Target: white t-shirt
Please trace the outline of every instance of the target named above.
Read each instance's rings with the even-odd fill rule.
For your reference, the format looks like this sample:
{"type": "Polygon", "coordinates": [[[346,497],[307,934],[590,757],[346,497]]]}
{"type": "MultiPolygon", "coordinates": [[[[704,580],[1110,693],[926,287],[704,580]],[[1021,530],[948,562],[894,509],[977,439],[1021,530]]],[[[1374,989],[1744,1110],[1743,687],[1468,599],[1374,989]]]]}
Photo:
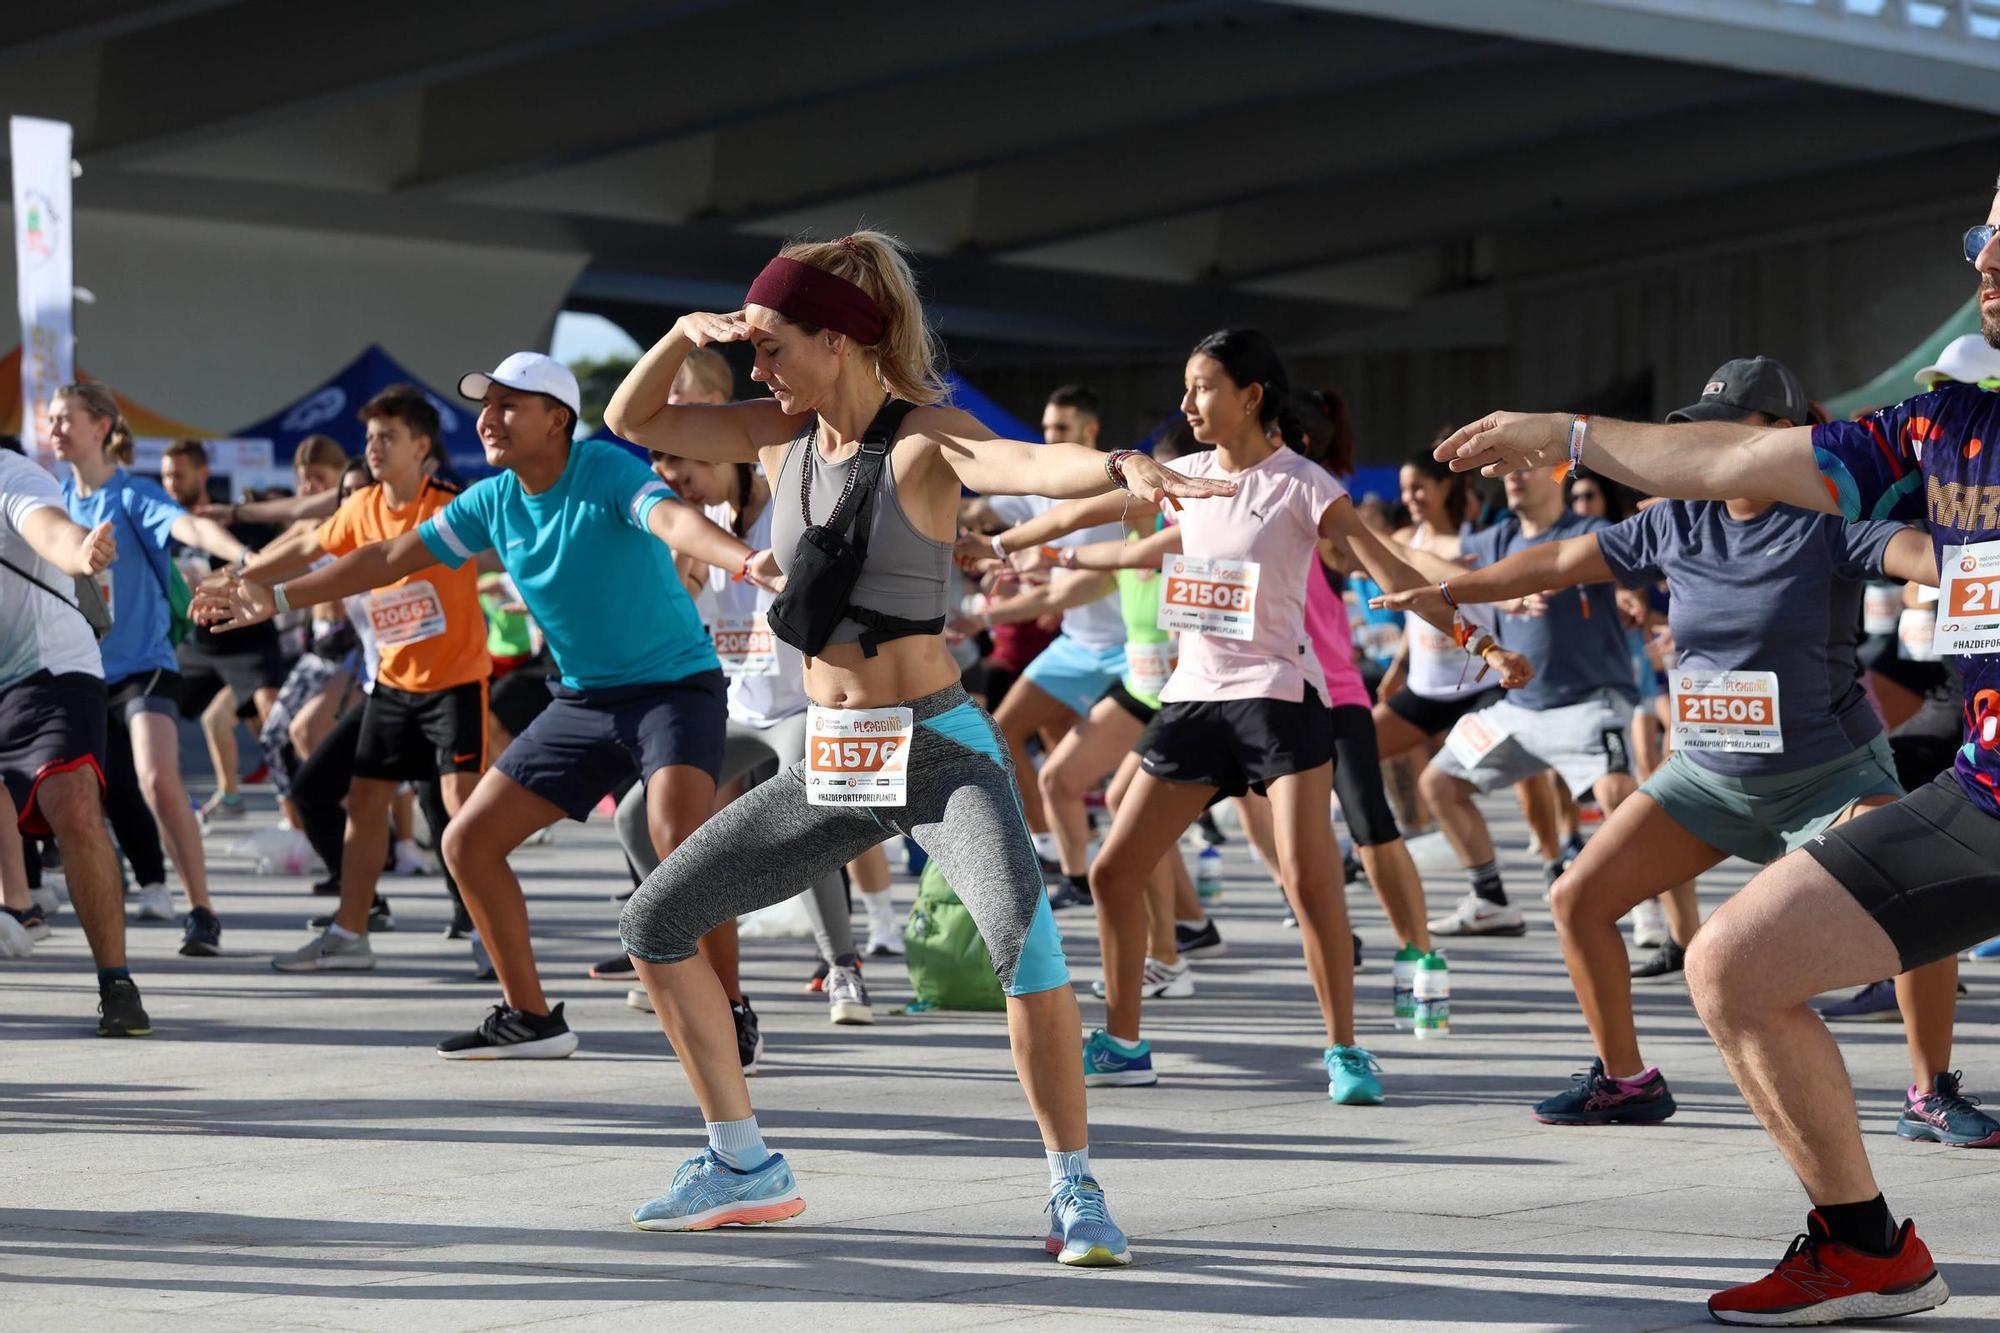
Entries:
{"type": "MultiPolygon", "coordinates": [[[[809,703],[803,687],[803,658],[797,649],[781,640],[775,640],[777,673],[764,676],[733,676],[728,683],[727,705],[730,719],[760,729],[804,711],[809,703]]],[[[757,612],[767,613],[775,595],[750,582],[733,580],[730,572],[711,566],[707,581],[696,604],[713,635],[716,619],[723,615],[737,616],[757,612]]],[[[768,501],[742,538],[751,548],[761,550],[770,547],[773,505],[768,501]]],[[[726,530],[733,531],[734,516],[730,506],[719,504],[704,507],[705,516],[726,530]]]]}
{"type": "MultiPolygon", "coordinates": [[[[1101,599],[1064,611],[1061,633],[1087,648],[1104,649],[1118,647],[1125,642],[1125,625],[1119,596],[1114,590],[1101,599]]],[[[1017,525],[1054,507],[1059,501],[1039,496],[990,496],[987,503],[994,513],[1011,525],[1017,525]]],[[[1114,522],[1080,530],[1050,543],[1059,549],[1078,548],[1096,543],[1122,541],[1125,532],[1121,522],[1114,522]]]]}
{"type": "Polygon", "coordinates": [[[34,509],[49,508],[66,518],[67,512],[60,486],[48,472],[22,455],[0,450],[0,558],[37,579],[60,596],[53,596],[12,570],[0,566],[0,690],[45,669],[55,675],[81,673],[102,677],[103,668],[95,636],[74,601],[73,577],[41,558],[21,536],[21,525],[34,509]]]}

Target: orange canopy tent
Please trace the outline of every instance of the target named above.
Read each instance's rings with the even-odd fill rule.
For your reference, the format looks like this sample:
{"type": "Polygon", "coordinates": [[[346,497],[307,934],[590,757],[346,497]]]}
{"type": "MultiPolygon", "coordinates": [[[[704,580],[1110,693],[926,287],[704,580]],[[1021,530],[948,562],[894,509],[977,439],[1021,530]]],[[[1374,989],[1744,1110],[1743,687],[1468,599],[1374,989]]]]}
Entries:
{"type": "MultiPolygon", "coordinates": [[[[113,391],[133,436],[143,438],[191,438],[207,440],[227,438],[227,433],[205,430],[165,416],[113,391]]],[[[18,344],[0,360],[0,433],[21,436],[23,423],[21,395],[21,349],[18,344]]],[[[80,379],[87,380],[94,378],[80,369],[77,373],[80,379]]]]}

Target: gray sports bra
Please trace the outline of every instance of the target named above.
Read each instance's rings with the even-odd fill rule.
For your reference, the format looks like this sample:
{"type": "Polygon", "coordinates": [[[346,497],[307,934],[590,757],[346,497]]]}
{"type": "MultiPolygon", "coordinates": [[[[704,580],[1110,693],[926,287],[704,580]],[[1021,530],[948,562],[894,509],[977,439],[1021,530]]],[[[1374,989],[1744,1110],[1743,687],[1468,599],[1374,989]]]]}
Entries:
{"type": "MultiPolygon", "coordinates": [[[[951,566],[952,544],[933,541],[916,528],[903,508],[894,480],[893,441],[883,464],[864,565],[850,599],[851,605],[906,621],[932,621],[946,615],[946,588],[951,566]]],[[[860,454],[859,448],[842,463],[829,465],[817,453],[817,420],[800,436],[788,444],[773,491],[771,535],[772,549],[781,569],[789,575],[791,559],[806,525],[828,521],[860,454]],[[810,487],[802,505],[802,469],[810,472],[810,487]]],[[[844,616],[827,642],[856,643],[867,630],[858,621],[844,616]]]]}

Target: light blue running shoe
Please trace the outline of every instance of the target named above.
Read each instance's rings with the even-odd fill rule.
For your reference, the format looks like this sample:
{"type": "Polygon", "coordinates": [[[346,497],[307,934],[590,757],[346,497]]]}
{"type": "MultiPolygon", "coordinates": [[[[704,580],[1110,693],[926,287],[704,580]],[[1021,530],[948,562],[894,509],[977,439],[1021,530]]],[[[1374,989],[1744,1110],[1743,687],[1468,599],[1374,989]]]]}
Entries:
{"type": "Polygon", "coordinates": [[[1989,960],[2000,958],[2000,936],[1986,941],[1976,946],[1969,952],[1972,959],[1989,960]]]}
{"type": "Polygon", "coordinates": [[[785,1220],[803,1213],[806,1205],[783,1155],[774,1153],[762,1166],[750,1171],[739,1171],[726,1165],[711,1149],[706,1148],[677,1168],[669,1193],[640,1206],[632,1215],[633,1226],[648,1231],[698,1231],[729,1225],[756,1225],[785,1220]]]}
{"type": "Polygon", "coordinates": [[[1323,1050],[1323,1062],[1329,1077],[1329,1098],[1336,1103],[1346,1105],[1381,1105],[1385,1099],[1378,1077],[1382,1070],[1372,1055],[1363,1048],[1350,1046],[1335,1046],[1323,1050]]]}
{"type": "Polygon", "coordinates": [[[1128,1054],[1120,1049],[1103,1029],[1092,1030],[1084,1045],[1083,1060],[1086,1086],[1149,1086],[1158,1083],[1158,1078],[1152,1067],[1150,1046],[1142,1040],[1136,1052],[1128,1054]]]}
{"type": "Polygon", "coordinates": [[[1053,1190],[1048,1206],[1052,1222],[1045,1249],[1065,1265],[1093,1267],[1129,1265],[1131,1259],[1125,1234],[1110,1219],[1102,1188],[1092,1177],[1071,1175],[1053,1190]]]}

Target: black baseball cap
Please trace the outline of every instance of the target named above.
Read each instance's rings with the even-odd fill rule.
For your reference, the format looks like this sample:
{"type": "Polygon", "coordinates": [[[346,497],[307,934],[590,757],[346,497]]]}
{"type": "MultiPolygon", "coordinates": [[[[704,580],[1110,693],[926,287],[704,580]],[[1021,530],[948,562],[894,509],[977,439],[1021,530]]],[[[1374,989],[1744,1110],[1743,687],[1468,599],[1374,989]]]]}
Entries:
{"type": "Polygon", "coordinates": [[[1697,421],[1734,421],[1754,413],[1799,424],[1806,424],[1812,407],[1800,380],[1789,368],[1775,358],[1760,356],[1728,361],[1711,373],[1697,402],[1669,413],[1664,420],[1669,423],[1697,421]]]}

